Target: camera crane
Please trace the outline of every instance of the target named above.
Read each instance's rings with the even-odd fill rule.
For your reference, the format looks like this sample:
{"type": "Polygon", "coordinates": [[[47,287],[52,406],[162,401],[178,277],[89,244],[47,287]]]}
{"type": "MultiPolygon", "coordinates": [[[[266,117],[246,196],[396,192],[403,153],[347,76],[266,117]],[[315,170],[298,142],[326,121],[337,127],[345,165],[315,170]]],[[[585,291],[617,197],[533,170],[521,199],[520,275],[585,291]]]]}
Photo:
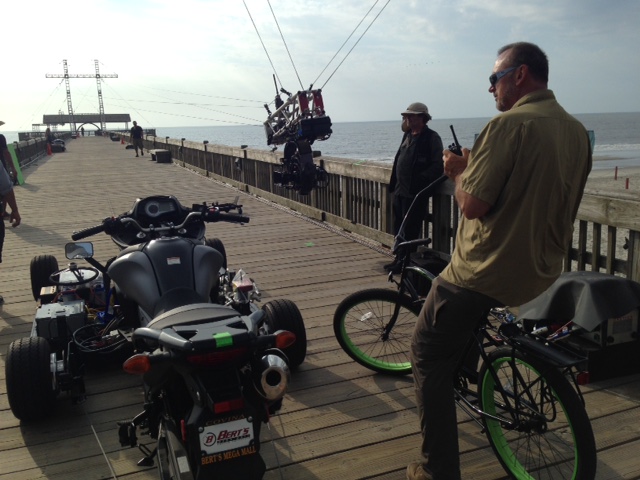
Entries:
{"type": "MultiPolygon", "coordinates": [[[[275,102],[275,111],[271,112],[269,106],[265,104],[268,116],[264,124],[268,145],[273,145],[275,151],[278,145],[284,145],[284,155],[281,168],[273,172],[273,181],[275,185],[298,191],[302,195],[308,195],[314,187],[325,187],[328,183],[328,175],[324,167],[313,164],[313,154],[311,146],[315,140],[327,140],[332,132],[330,118],[326,115],[321,89],[313,89],[314,82],[305,90],[298,76],[302,90],[293,94],[278,86],[276,80],[277,74],[273,75],[276,89],[275,102]],[[288,97],[285,101],[279,96],[284,93],[288,97]]],[[[373,18],[357,40],[324,84],[326,85],[391,0],[387,1],[373,18]]],[[[352,36],[372,11],[379,1],[375,2],[361,20],[320,74],[319,78],[352,36]]],[[[275,68],[245,0],[242,1],[275,73],[275,68]]],[[[295,66],[274,12],[269,0],[267,1],[295,71],[295,66]]]]}
{"type": "Polygon", "coordinates": [[[308,195],[314,187],[323,187],[327,185],[328,179],[327,173],[322,166],[314,164],[311,146],[315,140],[325,140],[329,138],[332,132],[330,119],[325,112],[321,89],[314,89],[302,90],[292,94],[283,88],[278,91],[276,80],[274,74],[274,83],[276,87],[275,105],[276,109],[273,113],[267,104],[264,105],[268,113],[268,117],[264,124],[268,145],[275,145],[274,150],[279,145],[284,145],[284,155],[281,168],[273,172],[273,181],[275,185],[298,191],[302,195],[308,195]],[[287,95],[287,100],[282,100],[280,93],[287,95]]]}

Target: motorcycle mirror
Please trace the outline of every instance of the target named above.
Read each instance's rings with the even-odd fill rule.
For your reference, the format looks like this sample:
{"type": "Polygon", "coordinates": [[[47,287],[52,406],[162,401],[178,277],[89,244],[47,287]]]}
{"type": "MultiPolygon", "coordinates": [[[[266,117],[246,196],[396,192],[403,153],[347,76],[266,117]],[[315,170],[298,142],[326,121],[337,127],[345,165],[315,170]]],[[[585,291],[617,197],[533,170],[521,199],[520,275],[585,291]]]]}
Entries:
{"type": "Polygon", "coordinates": [[[76,259],[81,259],[92,258],[94,253],[93,246],[92,242],[77,242],[73,243],[67,243],[65,246],[65,254],[66,258],[71,260],[76,259]]]}

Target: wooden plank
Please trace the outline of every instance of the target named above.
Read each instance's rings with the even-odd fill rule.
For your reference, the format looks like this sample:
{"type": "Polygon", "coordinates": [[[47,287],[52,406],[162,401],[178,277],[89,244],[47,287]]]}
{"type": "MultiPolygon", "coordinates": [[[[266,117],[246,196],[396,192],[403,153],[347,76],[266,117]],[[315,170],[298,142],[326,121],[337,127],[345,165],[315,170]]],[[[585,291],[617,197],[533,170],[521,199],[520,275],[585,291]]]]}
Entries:
{"type": "MultiPolygon", "coordinates": [[[[57,398],[55,413],[45,423],[22,426],[9,411],[3,369],[6,349],[12,340],[28,335],[36,306],[30,290],[29,263],[35,254],[52,254],[64,267],[63,248],[74,230],[98,224],[103,218],[129,209],[137,196],[174,193],[184,205],[216,200],[224,203],[239,195],[252,222],[246,225],[211,224],[206,233],[223,240],[231,268],[244,268],[264,293],[263,300],[288,297],[299,305],[307,326],[308,358],[295,373],[280,413],[272,419],[271,429],[262,428],[263,453],[269,469],[264,479],[401,479],[407,464],[418,457],[419,437],[411,376],[393,377],[374,374],[353,362],[340,348],[333,335],[332,323],[336,305],[350,293],[367,288],[392,288],[382,267],[389,256],[282,209],[173,164],[159,164],[135,157],[107,138],[84,137],[80,142],[70,140],[66,153],[44,158],[24,171],[26,186],[15,189],[24,222],[18,229],[8,229],[2,264],[4,306],[0,310],[0,456],[0,479],[53,479],[124,478],[135,480],[158,478],[155,470],[140,469],[135,463],[142,455],[136,450],[119,447],[116,421],[131,418],[143,408],[140,379],[126,375],[115,365],[104,369],[90,368],[86,379],[88,398],[84,405],[73,405],[66,397],[57,398]]],[[[607,380],[584,389],[587,409],[593,420],[599,455],[598,479],[637,478],[640,474],[637,449],[640,444],[640,375],[607,380]]],[[[501,468],[477,426],[461,413],[459,417],[463,478],[486,479],[505,478],[501,468]]],[[[107,235],[92,236],[98,260],[104,261],[118,251],[107,235]]]]}

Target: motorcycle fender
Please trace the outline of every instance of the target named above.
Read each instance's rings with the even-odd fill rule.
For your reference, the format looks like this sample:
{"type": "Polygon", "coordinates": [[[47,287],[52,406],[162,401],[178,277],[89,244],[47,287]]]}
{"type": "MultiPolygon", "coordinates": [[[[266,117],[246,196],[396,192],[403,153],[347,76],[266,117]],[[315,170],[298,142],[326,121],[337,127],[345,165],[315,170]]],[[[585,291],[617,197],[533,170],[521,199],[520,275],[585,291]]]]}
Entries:
{"type": "Polygon", "coordinates": [[[155,273],[152,265],[147,255],[139,251],[133,251],[120,256],[109,266],[108,271],[109,276],[118,286],[121,291],[130,299],[140,306],[144,311],[149,312],[153,311],[153,307],[160,297],[160,293],[158,285],[155,279],[155,273]]]}
{"type": "Polygon", "coordinates": [[[218,251],[210,247],[202,245],[197,245],[194,250],[193,262],[194,268],[194,277],[196,290],[203,298],[207,298],[213,286],[217,284],[220,270],[223,264],[223,257],[218,251]]]}

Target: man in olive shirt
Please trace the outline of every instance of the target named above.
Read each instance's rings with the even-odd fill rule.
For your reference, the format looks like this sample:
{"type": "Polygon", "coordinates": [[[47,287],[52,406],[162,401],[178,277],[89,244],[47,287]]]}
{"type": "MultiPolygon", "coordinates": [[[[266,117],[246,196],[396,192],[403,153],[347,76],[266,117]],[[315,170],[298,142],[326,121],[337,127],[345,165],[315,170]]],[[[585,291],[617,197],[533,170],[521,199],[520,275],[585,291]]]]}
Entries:
{"type": "Polygon", "coordinates": [[[481,132],[471,152],[464,148],[462,157],[444,150],[444,171],[455,183],[455,198],[462,213],[451,262],[434,282],[416,324],[411,350],[417,401],[423,439],[421,461],[410,464],[407,470],[407,479],[460,480],[460,473],[456,413],[453,391],[454,370],[461,350],[489,308],[502,305],[517,306],[534,298],[554,282],[562,271],[563,259],[572,239],[573,225],[592,162],[590,144],[586,129],[558,104],[552,91],[548,89],[548,59],[536,45],[521,42],[508,45],[499,50],[491,77],[489,92],[493,94],[499,114],[481,132]]]}

